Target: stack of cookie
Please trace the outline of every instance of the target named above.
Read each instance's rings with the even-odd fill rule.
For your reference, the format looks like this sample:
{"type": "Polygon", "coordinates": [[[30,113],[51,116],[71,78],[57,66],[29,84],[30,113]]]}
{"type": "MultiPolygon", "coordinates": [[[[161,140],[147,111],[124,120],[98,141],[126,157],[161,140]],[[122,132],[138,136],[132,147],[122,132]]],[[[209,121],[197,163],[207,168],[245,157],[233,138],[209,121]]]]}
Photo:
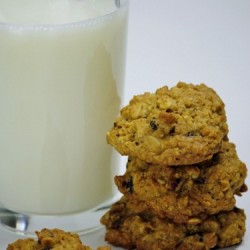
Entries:
{"type": "Polygon", "coordinates": [[[244,183],[247,173],[246,165],[238,159],[234,143],[229,142],[227,121],[223,102],[214,90],[203,84],[199,85],[188,84],[179,82],[174,88],[162,87],[153,94],[147,93],[135,96],[128,105],[121,110],[121,116],[115,121],[113,129],[107,135],[107,141],[123,155],[128,155],[127,169],[123,176],[115,176],[115,182],[123,197],[102,217],[101,222],[107,227],[106,240],[115,245],[130,249],[135,248],[139,250],[166,249],[193,249],[210,249],[216,247],[225,247],[240,243],[245,232],[245,218],[244,211],[235,207],[235,195],[239,195],[248,189],[244,183]]]}

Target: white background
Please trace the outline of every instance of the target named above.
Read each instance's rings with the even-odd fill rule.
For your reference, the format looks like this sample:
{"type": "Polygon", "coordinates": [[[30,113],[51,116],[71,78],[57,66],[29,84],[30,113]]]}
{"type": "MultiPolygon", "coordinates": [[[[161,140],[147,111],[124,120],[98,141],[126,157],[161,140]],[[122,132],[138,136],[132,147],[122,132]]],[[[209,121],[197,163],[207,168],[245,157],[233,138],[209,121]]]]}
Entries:
{"type": "MultiPolygon", "coordinates": [[[[250,0],[130,0],[130,12],[128,34],[127,65],[126,76],[126,90],[124,104],[136,94],[140,94],[146,91],[154,92],[158,88],[164,85],[173,86],[179,81],[183,81],[197,84],[202,82],[214,88],[226,104],[226,110],[228,119],[230,140],[236,144],[239,158],[250,167],[250,146],[249,142],[250,136],[250,0]]],[[[103,240],[105,232],[102,230],[94,234],[88,235],[82,238],[85,243],[94,247],[105,244],[103,240]]],[[[7,243],[15,240],[16,236],[10,235],[0,228],[0,249],[6,249],[7,243]]],[[[228,249],[249,249],[250,243],[250,223],[247,219],[247,231],[242,244],[228,249]]],[[[238,206],[245,209],[250,218],[250,210],[249,193],[245,193],[237,202],[238,206]]],[[[249,177],[247,182],[250,187],[249,177]]]]}

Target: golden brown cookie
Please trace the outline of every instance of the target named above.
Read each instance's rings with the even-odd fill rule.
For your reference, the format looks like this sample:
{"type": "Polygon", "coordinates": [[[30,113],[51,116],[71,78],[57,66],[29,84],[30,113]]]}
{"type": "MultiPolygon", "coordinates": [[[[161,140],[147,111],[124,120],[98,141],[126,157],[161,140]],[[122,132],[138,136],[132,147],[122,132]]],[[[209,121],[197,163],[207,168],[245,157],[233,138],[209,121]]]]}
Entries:
{"type": "MultiPolygon", "coordinates": [[[[56,229],[43,229],[39,232],[36,232],[38,239],[36,242],[34,239],[29,238],[21,240],[22,239],[20,239],[13,243],[8,245],[7,250],[63,250],[91,250],[91,248],[83,245],[78,235],[78,234],[62,231],[64,230],[56,229]]],[[[100,247],[96,250],[110,250],[110,247],[100,247]]]]}
{"type": "Polygon", "coordinates": [[[78,235],[74,233],[66,232],[63,231],[58,229],[48,230],[50,229],[44,229],[39,232],[37,232],[38,240],[38,244],[42,246],[43,248],[54,249],[60,249],[60,248],[64,249],[91,250],[91,248],[83,245],[78,235]]]}
{"type": "Polygon", "coordinates": [[[168,219],[162,219],[150,213],[136,213],[127,206],[127,202],[130,203],[124,197],[121,200],[113,205],[110,211],[103,216],[101,221],[105,226],[107,230],[105,238],[111,244],[128,249],[136,248],[138,250],[162,250],[160,249],[169,250],[208,250],[217,247],[228,247],[240,243],[245,233],[245,216],[244,211],[237,208],[227,212],[222,212],[216,215],[211,215],[200,223],[181,224],[177,224],[168,219]]]}
{"type": "Polygon", "coordinates": [[[170,166],[150,164],[132,157],[128,161],[126,173],[122,176],[115,176],[115,182],[118,187],[120,192],[124,194],[128,199],[143,201],[145,206],[161,217],[167,217],[172,219],[178,223],[186,223],[190,218],[200,216],[204,214],[214,214],[226,210],[231,210],[235,205],[235,201],[234,194],[239,195],[247,189],[244,183],[247,173],[247,169],[245,164],[239,160],[234,144],[226,141],[222,143],[221,152],[214,155],[212,159],[198,164],[182,166],[170,166]]]}
{"type": "Polygon", "coordinates": [[[123,155],[128,155],[150,163],[172,165],[187,165],[211,159],[212,155],[218,152],[222,141],[228,132],[224,104],[214,90],[203,84],[198,85],[188,84],[180,82],[174,88],[163,87],[157,90],[154,94],[146,93],[142,95],[135,96],[128,105],[121,110],[121,116],[117,118],[111,131],[107,133],[107,142],[112,145],[123,155]]]}
{"type": "Polygon", "coordinates": [[[20,239],[16,241],[15,242],[8,245],[7,250],[34,250],[38,249],[37,247],[37,243],[34,239],[28,238],[26,239],[20,239]]]}

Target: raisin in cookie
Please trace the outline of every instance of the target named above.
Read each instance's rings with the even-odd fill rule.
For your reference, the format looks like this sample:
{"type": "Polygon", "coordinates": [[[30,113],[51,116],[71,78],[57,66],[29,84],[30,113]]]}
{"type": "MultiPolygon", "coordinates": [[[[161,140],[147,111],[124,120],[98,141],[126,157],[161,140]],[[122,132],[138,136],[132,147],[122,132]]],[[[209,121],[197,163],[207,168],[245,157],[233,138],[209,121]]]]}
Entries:
{"type": "MultiPolygon", "coordinates": [[[[83,245],[78,235],[78,234],[67,232],[62,231],[64,230],[56,229],[43,229],[39,232],[36,232],[38,239],[36,242],[35,239],[28,238],[26,239],[20,239],[13,243],[8,245],[7,250],[50,250],[48,249],[55,250],[91,250],[91,248],[83,245]]],[[[110,250],[110,247],[101,247],[96,250],[110,250]]]]}
{"type": "Polygon", "coordinates": [[[227,212],[222,212],[216,215],[211,215],[199,224],[177,224],[168,219],[161,219],[150,213],[141,213],[137,214],[128,208],[126,199],[122,198],[121,200],[113,205],[110,211],[103,216],[101,222],[105,225],[107,230],[105,238],[111,244],[128,249],[147,250],[157,249],[174,250],[208,250],[217,247],[228,247],[240,243],[245,233],[245,216],[244,211],[237,208],[227,212]]]}
{"type": "Polygon", "coordinates": [[[239,160],[234,144],[227,142],[223,142],[220,153],[215,154],[212,159],[198,164],[182,166],[170,166],[150,164],[132,157],[128,161],[126,173],[122,176],[115,176],[115,182],[118,187],[120,192],[124,194],[127,198],[142,201],[155,213],[159,216],[172,218],[175,222],[182,223],[188,221],[190,217],[199,216],[203,214],[214,214],[224,210],[231,210],[235,205],[235,194],[239,195],[247,189],[244,183],[247,173],[247,169],[245,164],[239,160]]]}
{"type": "Polygon", "coordinates": [[[187,165],[192,164],[210,159],[213,155],[219,151],[221,142],[228,132],[228,130],[223,102],[213,89],[209,88],[203,84],[198,85],[188,84],[180,82],[174,88],[163,87],[157,90],[154,94],[146,93],[142,95],[135,96],[128,105],[121,110],[121,116],[117,118],[111,131],[107,133],[107,142],[112,145],[123,155],[128,155],[151,163],[173,165],[187,165]]]}

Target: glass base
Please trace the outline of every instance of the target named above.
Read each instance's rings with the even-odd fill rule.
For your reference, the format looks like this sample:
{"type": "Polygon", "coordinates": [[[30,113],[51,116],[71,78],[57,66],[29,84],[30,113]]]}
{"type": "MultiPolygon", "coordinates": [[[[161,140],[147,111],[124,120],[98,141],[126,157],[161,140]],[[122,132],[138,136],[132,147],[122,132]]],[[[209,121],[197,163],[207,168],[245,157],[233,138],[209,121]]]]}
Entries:
{"type": "Polygon", "coordinates": [[[84,212],[75,214],[59,215],[38,215],[17,213],[0,207],[0,225],[5,229],[9,231],[20,235],[34,237],[35,235],[35,231],[39,231],[44,228],[48,228],[50,229],[57,228],[65,231],[77,233],[80,235],[82,235],[96,231],[102,227],[100,220],[103,215],[110,207],[112,203],[99,207],[99,208],[84,212]]]}

